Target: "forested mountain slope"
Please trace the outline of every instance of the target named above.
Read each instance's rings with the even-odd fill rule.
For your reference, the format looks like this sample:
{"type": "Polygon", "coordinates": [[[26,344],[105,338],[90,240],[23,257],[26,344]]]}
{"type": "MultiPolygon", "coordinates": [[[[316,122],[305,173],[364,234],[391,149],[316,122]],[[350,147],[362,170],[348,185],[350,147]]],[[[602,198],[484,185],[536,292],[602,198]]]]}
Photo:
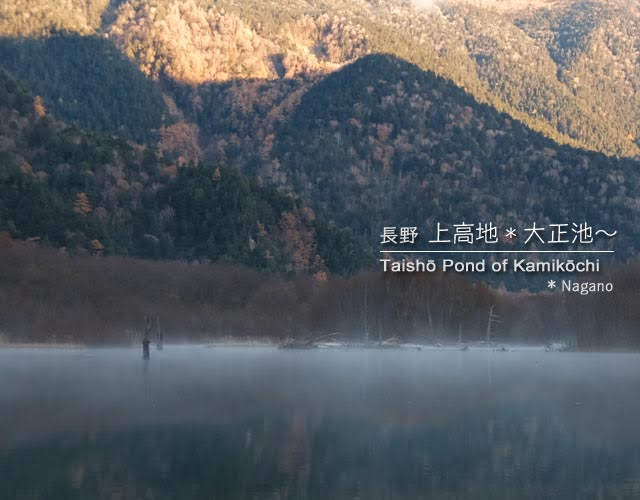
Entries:
{"type": "Polygon", "coordinates": [[[312,200],[316,208],[373,241],[385,225],[406,225],[433,228],[437,222],[488,221],[522,226],[535,221],[540,224],[586,221],[620,230],[615,248],[622,251],[637,249],[640,235],[637,225],[640,206],[640,171],[636,161],[613,159],[600,154],[558,145],[508,116],[478,102],[450,82],[390,55],[371,55],[363,58],[324,79],[303,96],[291,119],[279,128],[270,155],[272,160],[265,163],[260,175],[292,188],[312,200]]]}
{"type": "MultiPolygon", "coordinates": [[[[237,93],[252,92],[237,83],[249,79],[272,81],[294,78],[303,82],[326,74],[368,53],[390,53],[450,79],[479,99],[523,122],[557,141],[620,156],[638,156],[640,71],[638,47],[640,43],[640,12],[636,4],[618,0],[562,0],[551,2],[429,2],[429,9],[406,0],[299,0],[284,2],[273,0],[107,0],[51,2],[37,1],[4,3],[0,10],[0,35],[38,37],[61,31],[106,37],[148,77],[194,88],[209,83],[236,82],[237,93]]],[[[69,101],[60,101],[55,97],[64,94],[52,68],[43,66],[36,59],[48,56],[26,45],[18,58],[22,65],[34,63],[39,73],[22,71],[21,78],[48,89],[37,90],[60,116],[67,116],[69,101]]],[[[88,40],[89,52],[95,52],[95,64],[105,64],[104,48],[88,40]]],[[[66,55],[77,62],[81,47],[65,44],[66,55]]],[[[106,119],[118,120],[98,94],[106,119]]],[[[114,73],[123,68],[119,64],[112,67],[114,73]]],[[[202,137],[205,148],[210,137],[202,137]]]]}
{"type": "Polygon", "coordinates": [[[348,273],[366,262],[366,257],[349,232],[335,229],[320,218],[297,197],[278,194],[273,187],[261,187],[255,181],[230,168],[202,165],[178,168],[154,149],[126,142],[122,139],[69,126],[51,116],[39,97],[34,98],[5,72],[0,72],[0,231],[9,231],[12,237],[35,240],[74,251],[195,260],[225,260],[243,263],[257,268],[283,272],[300,271],[319,273],[328,271],[348,273]],[[349,257],[343,261],[335,258],[336,254],[349,257]]]}
{"type": "Polygon", "coordinates": [[[150,141],[162,126],[171,122],[171,118],[159,87],[149,80],[107,40],[94,36],[82,36],[66,34],[59,34],[41,39],[7,39],[0,42],[0,64],[18,79],[28,83],[33,93],[41,96],[45,104],[62,120],[94,129],[112,132],[141,141],[150,141]]]}
{"type": "Polygon", "coordinates": [[[638,248],[638,162],[606,155],[638,156],[638,8],[616,1],[510,2],[488,7],[448,1],[425,9],[403,0],[263,0],[140,0],[46,3],[39,0],[0,8],[0,64],[32,88],[30,96],[6,73],[2,128],[3,216],[0,222],[17,237],[39,237],[57,246],[164,258],[211,259],[231,258],[266,269],[351,272],[357,267],[362,244],[372,248],[383,225],[409,224],[430,227],[437,221],[488,220],[513,224],[586,221],[619,230],[618,247],[631,254],[638,248]]]}

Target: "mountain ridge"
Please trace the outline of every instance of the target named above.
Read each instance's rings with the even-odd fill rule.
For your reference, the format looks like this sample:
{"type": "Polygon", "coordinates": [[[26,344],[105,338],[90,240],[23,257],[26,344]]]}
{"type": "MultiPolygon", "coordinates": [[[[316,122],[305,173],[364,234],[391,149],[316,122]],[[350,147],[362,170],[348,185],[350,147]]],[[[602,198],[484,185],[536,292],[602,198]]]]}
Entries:
{"type": "Polygon", "coordinates": [[[630,160],[614,160],[600,154],[558,145],[536,132],[483,104],[448,81],[389,55],[372,55],[362,58],[320,82],[304,95],[291,120],[284,123],[273,148],[273,164],[266,166],[267,172],[288,167],[289,183],[295,191],[312,200],[321,212],[334,214],[339,224],[349,225],[370,242],[386,225],[406,225],[433,228],[438,221],[456,223],[474,218],[523,225],[528,222],[550,223],[588,219],[614,225],[625,235],[615,244],[635,246],[638,239],[632,221],[637,220],[638,164],[630,160]]]}
{"type": "MultiPolygon", "coordinates": [[[[0,49],[5,64],[35,89],[39,104],[30,103],[28,117],[8,117],[25,135],[4,129],[4,167],[11,171],[11,189],[24,180],[36,194],[44,192],[63,213],[77,219],[87,200],[74,198],[83,193],[122,240],[105,240],[99,224],[64,231],[65,220],[56,222],[55,245],[91,249],[94,238],[110,252],[165,258],[220,259],[236,253],[255,266],[290,271],[352,273],[375,246],[383,225],[433,226],[437,221],[455,223],[474,218],[512,224],[573,222],[577,218],[619,229],[620,259],[636,254],[640,235],[635,228],[640,190],[637,160],[615,157],[611,150],[593,152],[596,142],[607,142],[612,128],[596,106],[616,107],[626,124],[612,143],[633,142],[634,117],[623,113],[634,101],[619,100],[620,91],[590,106],[588,86],[569,91],[565,85],[582,65],[587,73],[598,68],[586,56],[612,46],[613,68],[625,74],[620,89],[635,84],[635,74],[624,69],[633,54],[623,33],[602,39],[602,26],[618,26],[610,14],[620,6],[599,4],[597,20],[583,22],[588,2],[563,2],[559,11],[540,8],[496,17],[487,10],[463,3],[423,11],[397,0],[356,0],[362,12],[342,0],[295,1],[279,12],[269,0],[256,12],[251,2],[190,0],[179,4],[171,0],[132,0],[110,3],[111,18],[90,34],[51,32],[40,38],[1,38],[0,49]],[[220,175],[251,210],[237,218],[252,227],[232,237],[230,247],[216,240],[223,227],[214,222],[222,216],[214,203],[226,195],[211,178],[220,175]],[[270,221],[265,244],[254,257],[262,209],[270,221]],[[579,130],[592,144],[562,135],[556,127],[579,130]],[[277,208],[281,196],[291,204],[291,218],[277,208]],[[117,165],[107,153],[110,149],[131,159],[117,165]],[[576,28],[558,41],[567,17],[576,28]],[[266,264],[279,246],[278,265],[266,264]],[[199,51],[191,51],[199,32],[203,37],[199,51]],[[64,160],[64,154],[78,155],[78,164],[64,160]],[[340,259],[338,248],[348,249],[348,259],[340,259]],[[112,94],[120,107],[107,107],[112,94]],[[117,97],[143,96],[133,102],[117,97]],[[193,220],[205,213],[202,226],[193,220]],[[242,59],[249,50],[255,58],[242,59]],[[174,28],[180,36],[170,39],[174,28]]],[[[4,222],[14,236],[45,236],[41,229],[15,226],[15,206],[4,222]]],[[[608,81],[605,70],[596,86],[608,81]]],[[[630,148],[622,157],[635,157],[630,148]]]]}
{"type": "MultiPolygon", "coordinates": [[[[602,152],[615,156],[639,157],[640,117],[640,72],[636,66],[640,13],[638,8],[620,1],[602,2],[578,0],[544,3],[539,8],[505,12],[470,2],[444,2],[426,11],[405,0],[299,0],[282,5],[277,1],[199,0],[134,0],[110,2],[96,0],[87,4],[86,29],[75,26],[72,15],[65,17],[53,7],[48,27],[107,37],[148,76],[193,86],[242,79],[317,79],[366,54],[388,52],[450,79],[473,95],[559,142],[602,152]],[[98,26],[92,19],[100,14],[104,21],[98,26]]],[[[16,36],[15,26],[23,26],[19,34],[41,36],[48,31],[30,17],[5,12],[0,34],[16,36]]],[[[20,12],[46,8],[38,1],[21,5],[20,12]]],[[[73,7],[78,2],[66,0],[73,7]]]]}
{"type": "Polygon", "coordinates": [[[366,263],[368,257],[348,230],[335,227],[316,214],[301,200],[293,195],[283,195],[230,167],[207,164],[190,165],[178,168],[158,151],[111,135],[88,131],[66,124],[50,114],[39,97],[32,96],[5,72],[0,70],[0,231],[8,231],[13,238],[33,240],[73,253],[110,254],[150,258],[196,261],[231,261],[271,272],[316,274],[320,279],[328,272],[350,274],[366,263]],[[349,257],[344,260],[335,259],[335,253],[349,257]]]}

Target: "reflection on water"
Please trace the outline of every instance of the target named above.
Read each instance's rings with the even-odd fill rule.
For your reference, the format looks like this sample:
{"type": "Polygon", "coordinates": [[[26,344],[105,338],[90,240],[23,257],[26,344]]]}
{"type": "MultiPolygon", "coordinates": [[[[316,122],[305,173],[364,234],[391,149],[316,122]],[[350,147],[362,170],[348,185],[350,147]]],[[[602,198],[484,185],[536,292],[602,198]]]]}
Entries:
{"type": "Polygon", "coordinates": [[[0,350],[0,499],[199,499],[505,499],[640,498],[640,403],[636,395],[640,380],[640,356],[632,354],[578,354],[529,351],[496,352],[422,351],[288,351],[266,348],[203,348],[170,346],[153,354],[146,368],[138,350],[115,349],[79,351],[35,350],[0,350]]]}

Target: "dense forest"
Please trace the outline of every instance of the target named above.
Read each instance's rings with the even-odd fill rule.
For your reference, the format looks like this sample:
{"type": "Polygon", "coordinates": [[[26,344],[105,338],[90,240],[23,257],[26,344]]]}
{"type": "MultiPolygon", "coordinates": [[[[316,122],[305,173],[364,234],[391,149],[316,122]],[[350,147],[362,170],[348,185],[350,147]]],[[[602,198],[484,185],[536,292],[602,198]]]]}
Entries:
{"type": "MultiPolygon", "coordinates": [[[[203,163],[233,168],[297,197],[331,223],[351,228],[364,247],[372,247],[382,226],[394,223],[431,227],[437,219],[455,222],[472,217],[514,223],[534,220],[545,223],[580,219],[617,228],[623,255],[636,252],[637,163],[557,145],[555,141],[635,158],[636,72],[632,50],[636,12],[632,7],[623,19],[618,3],[563,2],[552,9],[480,9],[454,2],[431,10],[418,10],[406,2],[293,2],[276,10],[276,2],[264,2],[259,9],[250,2],[192,0],[180,3],[163,0],[91,3],[84,29],[68,24],[52,10],[49,37],[0,40],[3,65],[28,84],[47,109],[66,122],[147,143],[158,152],[158,160],[170,169],[203,163]],[[100,26],[93,9],[102,10],[100,26]],[[389,56],[367,54],[388,51],[389,56]]],[[[43,34],[26,22],[20,33],[43,34]]],[[[17,16],[12,25],[23,25],[17,16]]]]}
{"type": "MultiPolygon", "coordinates": [[[[56,246],[98,248],[104,252],[158,258],[216,259],[233,255],[237,260],[260,268],[317,271],[322,270],[352,272],[367,262],[362,256],[377,245],[379,233],[385,225],[409,225],[428,230],[438,223],[489,220],[502,224],[587,222],[619,233],[616,242],[620,258],[637,253],[638,163],[559,145],[475,99],[445,79],[392,56],[371,54],[333,73],[302,93],[286,119],[271,119],[272,134],[264,144],[240,115],[230,133],[237,141],[220,141],[216,150],[205,154],[195,146],[192,156],[174,136],[156,147],[135,145],[112,135],[84,131],[51,117],[40,97],[33,98],[5,73],[3,112],[7,117],[2,133],[5,140],[3,189],[13,195],[4,197],[2,226],[16,237],[38,237],[56,246]],[[328,260],[318,251],[337,256],[328,260]]],[[[216,118],[226,113],[212,103],[203,110],[214,136],[225,136],[216,118]]],[[[252,113],[268,121],[271,117],[254,107],[252,113]]],[[[224,94],[230,85],[224,83],[219,91],[224,94]]],[[[161,127],[160,134],[172,135],[161,127]]]]}
{"type": "Polygon", "coordinates": [[[151,82],[124,56],[107,40],[93,36],[65,35],[61,34],[41,39],[17,39],[5,40],[0,43],[0,60],[4,68],[20,81],[28,82],[32,93],[41,97],[45,106],[53,110],[59,119],[91,129],[111,132],[141,142],[153,140],[162,126],[171,122],[168,109],[159,88],[151,82]]]}
{"type": "Polygon", "coordinates": [[[640,267],[636,264],[613,270],[597,278],[615,282],[615,293],[586,296],[567,294],[560,299],[555,293],[506,293],[457,275],[427,274],[408,276],[368,271],[348,278],[330,275],[325,281],[306,274],[298,274],[291,280],[238,265],[155,261],[116,257],[72,256],[28,243],[11,240],[6,233],[0,235],[0,333],[3,341],[30,341],[83,342],[94,344],[138,342],[146,315],[158,316],[168,339],[175,341],[220,339],[283,340],[338,332],[340,340],[358,342],[384,340],[391,338],[423,343],[485,341],[489,309],[502,319],[492,330],[491,342],[566,342],[584,349],[603,347],[615,349],[639,345],[640,300],[637,291],[640,267]]]}
{"type": "Polygon", "coordinates": [[[635,161],[613,159],[600,154],[558,145],[486,105],[479,104],[472,97],[442,78],[392,56],[374,55],[365,57],[325,78],[303,95],[291,118],[280,128],[272,149],[273,161],[264,166],[263,177],[278,176],[279,170],[286,169],[288,182],[297,191],[313,201],[315,207],[374,242],[385,225],[416,226],[428,230],[439,222],[501,219],[496,222],[521,226],[527,222],[551,223],[555,221],[588,220],[595,224],[618,228],[621,234],[615,245],[621,253],[636,251],[639,235],[637,231],[638,165],[635,161]]]}
{"type": "Polygon", "coordinates": [[[150,258],[201,260],[229,259],[261,269],[285,272],[351,272],[367,262],[367,256],[348,230],[338,228],[319,217],[299,198],[278,193],[273,187],[263,186],[232,168],[199,164],[178,169],[153,149],[133,145],[113,136],[81,130],[50,117],[40,98],[34,98],[5,73],[0,73],[0,137],[3,147],[0,157],[0,228],[17,238],[37,240],[47,245],[96,254],[112,253],[150,258]],[[335,258],[335,254],[345,255],[346,264],[335,258]]]}
{"type": "MultiPolygon", "coordinates": [[[[218,273],[207,265],[244,266],[281,291],[301,294],[296,304],[308,313],[304,290],[323,290],[341,305],[361,303],[358,280],[380,279],[358,273],[373,266],[382,227],[407,225],[429,231],[435,224],[489,221],[504,225],[586,222],[619,234],[593,248],[615,248],[619,261],[635,257],[640,249],[638,143],[639,131],[638,7],[615,1],[514,2],[483,8],[454,0],[423,9],[408,0],[263,0],[67,0],[59,2],[21,1],[0,4],[0,229],[13,239],[58,249],[65,258],[119,256],[204,266],[197,272],[218,273]]],[[[400,324],[411,332],[426,331],[430,340],[453,330],[475,331],[497,291],[447,278],[442,284],[405,282],[426,289],[449,287],[476,308],[461,320],[449,315],[437,326],[432,315],[403,316],[401,305],[388,306],[389,295],[374,308],[381,316],[369,323],[389,337],[400,324]]],[[[320,310],[324,299],[313,298],[314,313],[354,332],[358,327],[332,312],[320,310]]],[[[306,319],[289,319],[294,333],[329,326],[306,319]]],[[[195,330],[221,335],[241,328],[215,327],[199,318],[195,330]]],[[[407,301],[404,290],[372,282],[371,293],[381,287],[407,301]]],[[[509,278],[509,289],[535,289],[533,281],[516,282],[509,278]]],[[[142,307],[116,329],[121,336],[141,313],[142,307]]],[[[461,305],[449,296],[437,307],[442,312],[461,305]]],[[[127,259],[131,275],[151,264],[127,259]]],[[[504,338],[522,338],[516,321],[504,338]]],[[[282,332],[284,316],[264,331],[282,332]]],[[[626,325],[616,337],[617,343],[628,343],[626,325]]],[[[585,346],[599,341],[590,337],[579,340],[585,346]]],[[[56,336],[71,327],[55,326],[56,336]]],[[[100,331],[115,332],[103,322],[100,331]]]]}
{"type": "MultiPolygon", "coordinates": [[[[622,1],[565,0],[553,2],[498,2],[480,7],[471,2],[452,0],[424,10],[409,0],[301,0],[283,3],[276,0],[110,0],[67,0],[55,3],[39,1],[4,2],[0,11],[0,44],[23,53],[10,58],[39,68],[38,72],[21,69],[30,79],[29,84],[48,88],[38,91],[61,117],[73,103],[53,97],[63,93],[55,67],[44,68],[32,46],[16,47],[11,39],[17,36],[37,38],[65,32],[107,40],[151,79],[193,86],[257,78],[272,81],[287,78],[306,80],[319,78],[347,63],[369,53],[390,53],[455,82],[481,102],[485,102],[559,142],[620,156],[636,157],[640,152],[636,138],[640,137],[638,52],[640,12],[635,4],[622,1]]],[[[83,48],[64,45],[70,58],[82,57],[83,48]]],[[[96,54],[97,66],[110,65],[108,59],[96,54]]],[[[240,101],[247,90],[241,85],[235,88],[240,101]]],[[[196,91],[194,105],[199,106],[196,91]]]]}

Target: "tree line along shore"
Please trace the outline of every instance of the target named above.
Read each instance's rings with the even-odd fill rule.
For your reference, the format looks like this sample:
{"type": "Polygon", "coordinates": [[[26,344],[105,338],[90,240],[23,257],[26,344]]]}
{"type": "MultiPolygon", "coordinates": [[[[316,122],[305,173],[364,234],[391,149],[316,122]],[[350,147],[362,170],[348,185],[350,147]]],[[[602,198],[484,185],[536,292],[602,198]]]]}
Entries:
{"type": "Polygon", "coordinates": [[[582,349],[637,348],[640,344],[640,297],[637,293],[640,263],[629,263],[598,278],[616,283],[613,293],[591,295],[545,292],[511,292],[471,280],[461,274],[402,274],[365,271],[350,277],[322,276],[305,273],[287,276],[253,270],[237,264],[146,260],[123,257],[76,255],[4,237],[0,245],[0,335],[4,343],[56,343],[102,345],[138,342],[144,329],[146,315],[158,316],[169,341],[263,340],[273,342],[340,332],[343,341],[384,340],[393,337],[405,342],[435,343],[452,341],[473,342],[486,340],[488,316],[500,318],[492,328],[492,341],[546,343],[564,341],[582,349]]]}

